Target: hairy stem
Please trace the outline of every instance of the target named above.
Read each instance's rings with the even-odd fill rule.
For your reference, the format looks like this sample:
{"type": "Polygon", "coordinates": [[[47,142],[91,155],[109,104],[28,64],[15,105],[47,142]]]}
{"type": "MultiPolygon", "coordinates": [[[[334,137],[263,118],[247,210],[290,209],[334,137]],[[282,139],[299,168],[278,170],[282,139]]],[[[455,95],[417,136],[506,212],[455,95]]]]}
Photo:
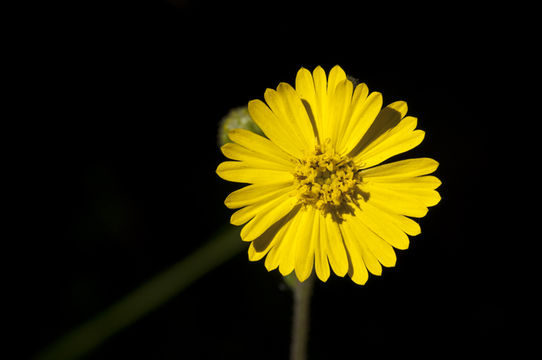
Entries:
{"type": "Polygon", "coordinates": [[[168,269],[143,284],[95,317],[77,327],[35,356],[35,360],[73,360],[85,355],[98,347],[109,338],[140,319],[165,303],[209,271],[228,260],[243,249],[239,236],[239,229],[231,226],[227,226],[220,230],[212,239],[197,250],[168,269]]]}
{"type": "Polygon", "coordinates": [[[292,285],[293,296],[294,300],[292,330],[292,336],[290,352],[290,360],[307,360],[307,348],[310,323],[310,303],[314,281],[314,277],[312,276],[302,283],[295,279],[295,284],[292,285]]]}

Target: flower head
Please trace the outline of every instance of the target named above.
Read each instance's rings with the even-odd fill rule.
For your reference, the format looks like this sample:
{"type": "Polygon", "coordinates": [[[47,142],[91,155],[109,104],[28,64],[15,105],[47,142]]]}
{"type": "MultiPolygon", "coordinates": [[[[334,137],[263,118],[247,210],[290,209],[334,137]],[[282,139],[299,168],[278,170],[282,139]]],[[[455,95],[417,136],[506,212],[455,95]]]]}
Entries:
{"type": "Polygon", "coordinates": [[[276,90],[269,89],[264,93],[265,103],[254,99],[248,103],[249,114],[263,132],[265,137],[243,129],[234,129],[227,134],[232,141],[221,148],[224,155],[235,161],[225,161],[218,166],[217,174],[225,180],[250,184],[228,195],[225,201],[227,207],[238,210],[231,216],[231,224],[244,226],[241,232],[242,239],[250,243],[248,254],[252,262],[265,257],[265,266],[270,271],[277,268],[283,276],[294,271],[301,282],[307,279],[314,269],[318,278],[325,282],[330,275],[330,267],[339,277],[348,274],[357,284],[365,284],[369,273],[380,275],[383,267],[393,267],[397,261],[394,249],[407,249],[409,237],[421,233],[420,225],[412,219],[425,216],[429,207],[437,204],[441,197],[435,189],[441,184],[436,177],[427,175],[436,170],[438,163],[430,158],[416,158],[379,165],[391,157],[416,147],[424,139],[424,131],[416,130],[417,118],[406,116],[407,108],[406,102],[398,101],[382,108],[382,94],[370,92],[364,83],[354,86],[340,66],[334,66],[327,78],[323,68],[317,67],[312,73],[303,67],[297,73],[295,88],[285,83],[280,83],[276,90]]]}

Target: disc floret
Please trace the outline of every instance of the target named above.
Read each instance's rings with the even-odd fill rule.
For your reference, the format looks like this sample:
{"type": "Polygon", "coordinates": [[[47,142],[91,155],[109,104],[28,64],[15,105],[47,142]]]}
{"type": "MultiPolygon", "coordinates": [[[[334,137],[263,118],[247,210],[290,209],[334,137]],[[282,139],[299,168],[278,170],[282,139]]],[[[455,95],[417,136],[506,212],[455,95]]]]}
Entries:
{"type": "Polygon", "coordinates": [[[332,147],[317,145],[314,152],[299,160],[294,172],[294,180],[297,185],[297,195],[300,202],[304,205],[313,207],[326,213],[330,212],[336,214],[342,212],[349,207],[351,203],[355,203],[360,195],[359,186],[362,182],[361,176],[352,159],[346,156],[342,156],[336,153],[332,147]]]}

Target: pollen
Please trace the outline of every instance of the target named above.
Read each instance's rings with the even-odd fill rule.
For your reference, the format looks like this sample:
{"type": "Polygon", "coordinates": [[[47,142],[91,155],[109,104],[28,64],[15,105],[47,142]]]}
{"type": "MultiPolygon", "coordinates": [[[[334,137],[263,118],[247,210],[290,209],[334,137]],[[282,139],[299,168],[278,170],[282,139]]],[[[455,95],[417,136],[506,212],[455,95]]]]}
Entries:
{"type": "Polygon", "coordinates": [[[312,206],[325,213],[330,213],[337,216],[351,208],[351,205],[358,202],[360,197],[364,197],[360,187],[362,183],[362,179],[358,170],[352,159],[346,156],[341,156],[335,152],[333,148],[324,144],[323,146],[317,145],[313,153],[300,160],[294,171],[294,180],[297,187],[297,196],[300,203],[306,206],[312,206]]]}

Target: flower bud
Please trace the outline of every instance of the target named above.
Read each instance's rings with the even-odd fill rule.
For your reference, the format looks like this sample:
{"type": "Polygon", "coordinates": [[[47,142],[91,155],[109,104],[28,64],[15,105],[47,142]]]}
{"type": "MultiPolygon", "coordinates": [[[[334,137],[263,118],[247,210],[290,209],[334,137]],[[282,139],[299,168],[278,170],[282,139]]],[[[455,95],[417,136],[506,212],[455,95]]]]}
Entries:
{"type": "Polygon", "coordinates": [[[228,136],[228,132],[234,129],[238,129],[240,128],[248,130],[260,135],[264,136],[263,132],[258,126],[252,119],[249,114],[247,106],[239,106],[241,107],[232,108],[226,116],[224,116],[220,122],[218,132],[218,141],[219,147],[231,141],[228,136]]]}

